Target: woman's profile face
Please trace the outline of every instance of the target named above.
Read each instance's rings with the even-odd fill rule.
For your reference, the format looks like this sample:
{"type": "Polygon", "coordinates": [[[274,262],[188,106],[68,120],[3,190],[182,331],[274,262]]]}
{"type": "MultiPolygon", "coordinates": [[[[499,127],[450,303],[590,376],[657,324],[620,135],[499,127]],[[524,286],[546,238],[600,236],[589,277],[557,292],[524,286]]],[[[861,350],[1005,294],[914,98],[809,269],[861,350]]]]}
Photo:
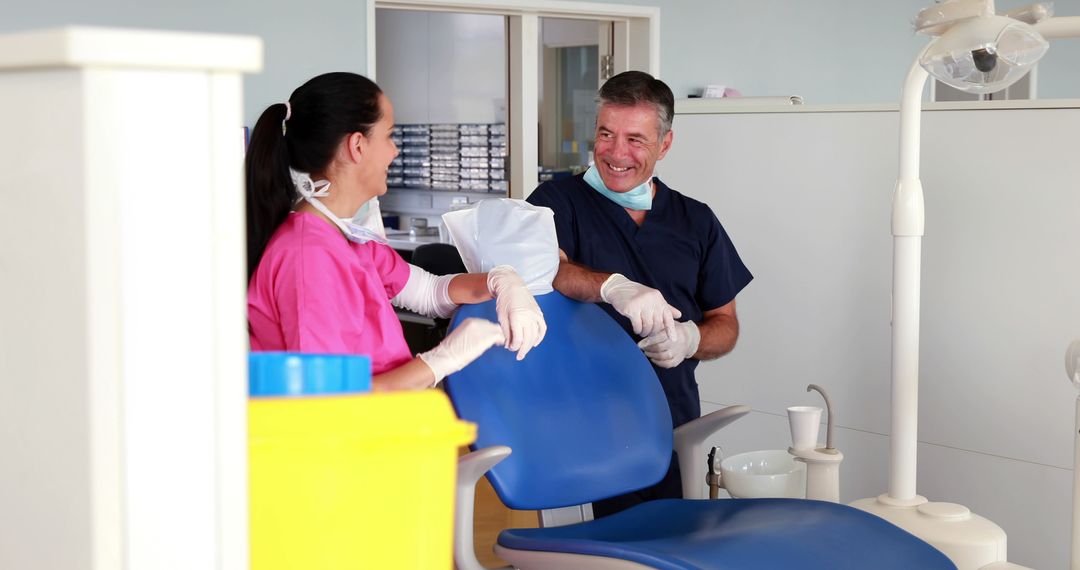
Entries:
{"type": "Polygon", "coordinates": [[[387,192],[387,175],[389,166],[399,152],[391,137],[394,124],[393,107],[386,94],[380,94],[379,103],[381,118],[371,128],[368,135],[361,140],[362,159],[360,165],[361,184],[364,189],[372,191],[374,196],[381,196],[387,192]]]}

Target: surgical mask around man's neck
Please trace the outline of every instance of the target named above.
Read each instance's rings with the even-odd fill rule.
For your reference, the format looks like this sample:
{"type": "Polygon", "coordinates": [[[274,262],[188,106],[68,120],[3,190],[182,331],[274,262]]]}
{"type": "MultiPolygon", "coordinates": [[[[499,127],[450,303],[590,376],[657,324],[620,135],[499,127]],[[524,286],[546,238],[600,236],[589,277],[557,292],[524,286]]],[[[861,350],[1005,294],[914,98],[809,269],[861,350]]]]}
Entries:
{"type": "Polygon", "coordinates": [[[602,195],[619,205],[632,210],[651,210],[653,191],[651,183],[651,176],[639,186],[625,192],[615,192],[607,188],[603,181],[595,164],[591,164],[584,175],[584,181],[591,187],[602,195]]]}
{"type": "Polygon", "coordinates": [[[338,227],[349,241],[361,244],[371,241],[376,241],[384,244],[388,244],[381,218],[381,213],[377,198],[365,203],[361,208],[357,215],[350,219],[341,219],[328,209],[318,198],[328,196],[331,182],[325,180],[313,181],[309,174],[290,169],[290,174],[294,185],[300,196],[297,202],[306,201],[338,227]]]}

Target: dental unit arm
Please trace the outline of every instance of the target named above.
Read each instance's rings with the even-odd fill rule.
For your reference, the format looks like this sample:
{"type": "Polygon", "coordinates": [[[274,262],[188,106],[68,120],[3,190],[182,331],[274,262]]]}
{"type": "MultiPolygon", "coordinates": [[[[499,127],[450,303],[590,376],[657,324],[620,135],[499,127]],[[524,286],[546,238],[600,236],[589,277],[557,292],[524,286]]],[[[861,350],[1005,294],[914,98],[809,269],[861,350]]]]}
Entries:
{"type": "MultiPolygon", "coordinates": [[[[708,499],[707,487],[702,485],[699,465],[702,457],[706,457],[705,441],[721,429],[749,413],[751,408],[745,405],[732,405],[705,415],[674,429],[674,446],[679,463],[684,499],[708,499]]],[[[719,458],[715,458],[718,473],[719,458]]]]}
{"type": "Polygon", "coordinates": [[[809,384],[806,392],[817,391],[826,402],[827,424],[826,446],[822,448],[806,449],[799,449],[789,448],[788,452],[797,460],[806,464],[806,499],[839,502],[839,467],[844,457],[834,446],[835,413],[831,400],[823,388],[814,384],[809,384]]]}
{"type": "Polygon", "coordinates": [[[827,432],[826,447],[821,451],[831,454],[836,453],[836,449],[834,445],[834,437],[835,415],[833,406],[830,398],[823,388],[815,384],[811,384],[807,386],[806,392],[817,391],[825,401],[826,405],[827,423],[827,432]]]}

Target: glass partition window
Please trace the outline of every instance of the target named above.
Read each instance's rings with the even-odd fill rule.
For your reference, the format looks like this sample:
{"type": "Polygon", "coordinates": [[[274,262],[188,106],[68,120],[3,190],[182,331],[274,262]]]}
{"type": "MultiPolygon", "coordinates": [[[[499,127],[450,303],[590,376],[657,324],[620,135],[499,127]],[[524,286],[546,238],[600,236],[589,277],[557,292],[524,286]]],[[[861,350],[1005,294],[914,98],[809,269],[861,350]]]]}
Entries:
{"type": "Polygon", "coordinates": [[[591,161],[596,117],[595,98],[602,79],[605,58],[610,59],[611,23],[589,20],[541,18],[539,81],[540,90],[539,107],[540,181],[574,174],[583,171],[591,161]]]}

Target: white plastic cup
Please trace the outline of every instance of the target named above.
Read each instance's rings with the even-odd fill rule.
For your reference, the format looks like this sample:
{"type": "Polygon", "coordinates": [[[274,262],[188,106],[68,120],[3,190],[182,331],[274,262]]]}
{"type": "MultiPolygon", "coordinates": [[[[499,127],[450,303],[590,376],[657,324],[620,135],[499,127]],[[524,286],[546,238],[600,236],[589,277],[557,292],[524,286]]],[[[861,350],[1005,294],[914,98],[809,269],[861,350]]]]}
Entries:
{"type": "Polygon", "coordinates": [[[819,431],[822,408],[809,406],[794,406],[787,408],[792,439],[792,448],[796,450],[811,450],[816,448],[819,431]]]}

